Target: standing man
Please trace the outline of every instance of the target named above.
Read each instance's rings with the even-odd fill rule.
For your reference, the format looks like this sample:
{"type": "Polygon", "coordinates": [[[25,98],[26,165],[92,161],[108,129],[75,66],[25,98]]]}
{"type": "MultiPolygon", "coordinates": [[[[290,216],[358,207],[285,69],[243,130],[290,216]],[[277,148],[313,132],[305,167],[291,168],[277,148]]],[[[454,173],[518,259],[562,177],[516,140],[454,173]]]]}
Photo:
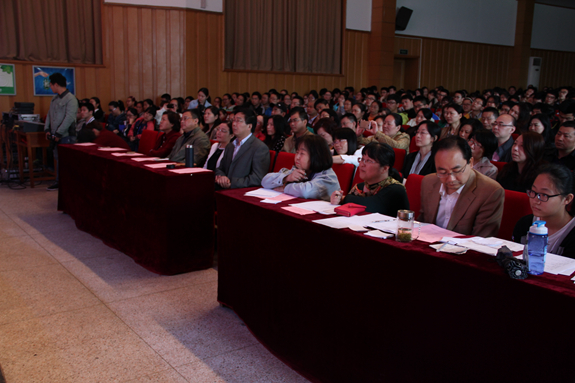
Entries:
{"type": "Polygon", "coordinates": [[[46,138],[51,141],[51,147],[57,164],[56,173],[56,181],[46,189],[51,191],[58,190],[59,184],[59,170],[58,151],[57,149],[59,144],[65,144],[74,143],[76,139],[76,132],[75,125],[78,108],[78,102],[76,98],[67,88],[66,78],[61,73],[55,73],[50,76],[50,87],[52,92],[56,94],[51,101],[50,108],[46,118],[45,128],[46,138]]]}

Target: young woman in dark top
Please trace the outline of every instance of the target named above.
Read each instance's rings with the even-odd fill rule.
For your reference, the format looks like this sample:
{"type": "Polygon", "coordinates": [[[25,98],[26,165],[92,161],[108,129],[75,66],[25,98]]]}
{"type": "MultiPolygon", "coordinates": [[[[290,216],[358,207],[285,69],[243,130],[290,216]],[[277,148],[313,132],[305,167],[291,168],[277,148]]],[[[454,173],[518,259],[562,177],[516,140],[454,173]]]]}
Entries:
{"type": "Polygon", "coordinates": [[[435,167],[432,149],[434,144],[439,138],[441,131],[439,125],[431,121],[425,120],[418,125],[414,139],[419,150],[416,152],[410,153],[405,157],[402,173],[403,177],[406,178],[411,174],[425,175],[430,174],[435,172],[435,167]]]}
{"type": "Polygon", "coordinates": [[[497,177],[497,180],[504,189],[522,192],[530,188],[536,176],[536,169],[543,161],[544,149],[545,143],[543,138],[540,134],[533,132],[525,132],[515,140],[512,149],[512,162],[507,163],[497,177]]]}
{"type": "Polygon", "coordinates": [[[575,218],[567,211],[567,207],[573,200],[573,176],[569,169],[560,164],[544,165],[538,169],[538,174],[532,186],[527,192],[533,214],[522,217],[516,224],[512,237],[515,242],[526,244],[526,235],[534,220],[544,220],[548,229],[548,252],[568,257],[575,258],[575,218]]]}
{"type": "Polygon", "coordinates": [[[545,149],[550,150],[555,148],[554,141],[554,136],[551,130],[551,125],[550,120],[548,116],[544,114],[536,114],[529,119],[528,127],[529,131],[535,132],[541,134],[545,141],[545,149]]]}
{"type": "Polygon", "coordinates": [[[214,106],[210,106],[205,109],[203,114],[203,118],[202,129],[211,141],[212,140],[216,139],[216,134],[214,128],[218,126],[221,122],[219,119],[219,108],[214,106]]]}
{"type": "Polygon", "coordinates": [[[269,117],[265,123],[265,128],[263,130],[265,137],[264,143],[267,145],[270,150],[279,151],[282,149],[286,138],[287,138],[287,132],[289,132],[289,126],[286,121],[284,117],[277,115],[269,117]]]}
{"type": "Polygon", "coordinates": [[[203,168],[214,171],[218,167],[220,162],[223,157],[224,152],[226,147],[234,138],[230,124],[225,122],[219,124],[216,128],[216,140],[217,142],[213,144],[211,148],[203,168]]]}
{"type": "Polygon", "coordinates": [[[394,217],[396,216],[398,210],[409,209],[409,203],[404,185],[398,179],[399,175],[393,167],[395,160],[395,154],[393,149],[389,145],[376,142],[371,142],[362,149],[362,157],[358,169],[360,177],[365,181],[354,185],[347,196],[343,197],[343,192],[340,190],[333,192],[331,196],[331,204],[337,204],[354,203],[366,206],[366,211],[374,213],[375,212],[394,217]]]}
{"type": "Polygon", "coordinates": [[[158,137],[153,149],[148,153],[151,156],[164,158],[169,156],[177,140],[181,136],[180,129],[180,117],[178,113],[171,111],[166,111],[162,116],[159,128],[159,130],[164,133],[158,137]]]}
{"type": "Polygon", "coordinates": [[[104,122],[104,113],[101,108],[100,101],[101,100],[97,97],[93,97],[89,99],[90,103],[94,105],[94,113],[93,115],[96,120],[100,122],[104,122]]]}

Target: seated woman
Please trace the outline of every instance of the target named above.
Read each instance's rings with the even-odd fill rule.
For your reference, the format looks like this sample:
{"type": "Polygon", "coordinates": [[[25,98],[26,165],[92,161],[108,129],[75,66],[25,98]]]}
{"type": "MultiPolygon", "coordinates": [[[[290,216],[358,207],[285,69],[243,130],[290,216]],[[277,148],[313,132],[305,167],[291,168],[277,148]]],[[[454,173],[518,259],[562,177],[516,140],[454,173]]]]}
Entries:
{"type": "Polygon", "coordinates": [[[463,110],[461,106],[454,103],[450,103],[445,106],[442,111],[442,119],[445,119],[445,123],[440,123],[442,130],[440,137],[442,139],[451,135],[458,135],[461,126],[463,115],[463,110]]]}
{"type": "Polygon", "coordinates": [[[275,115],[268,118],[266,123],[266,127],[264,131],[265,137],[264,142],[270,150],[279,151],[282,149],[286,139],[290,130],[285,118],[279,115],[275,115]]]}
{"type": "Polygon", "coordinates": [[[435,172],[435,165],[432,150],[434,144],[439,138],[441,132],[441,128],[435,122],[425,120],[419,124],[414,138],[418,148],[418,152],[409,153],[405,158],[402,173],[403,177],[406,178],[411,174],[425,175],[430,174],[435,172]]]}
{"type": "Polygon", "coordinates": [[[404,185],[398,181],[399,175],[393,167],[395,159],[395,152],[389,145],[373,142],[365,146],[362,151],[362,156],[358,170],[364,182],[356,184],[342,201],[343,193],[340,189],[331,194],[331,204],[338,204],[353,203],[366,206],[366,211],[374,213],[379,213],[390,216],[395,217],[398,210],[409,209],[409,202],[404,185]]]}
{"type": "Polygon", "coordinates": [[[402,117],[398,114],[392,113],[384,118],[382,130],[381,132],[376,131],[373,127],[369,131],[375,134],[367,139],[387,144],[394,148],[408,150],[410,145],[410,136],[406,133],[401,132],[402,117]]]}
{"type": "Polygon", "coordinates": [[[220,124],[219,115],[219,108],[213,106],[209,106],[204,110],[203,117],[202,129],[211,141],[215,139],[216,133],[214,128],[220,124]]]}
{"type": "Polygon", "coordinates": [[[482,129],[483,125],[479,120],[475,119],[467,119],[463,124],[460,129],[459,132],[459,136],[464,139],[468,141],[473,137],[476,131],[482,129]]]}
{"type": "Polygon", "coordinates": [[[497,177],[497,180],[504,189],[522,192],[530,188],[536,176],[536,167],[543,162],[544,148],[544,139],[540,134],[533,132],[525,132],[515,140],[512,149],[512,162],[506,164],[497,177]]]}
{"type": "Polygon", "coordinates": [[[209,153],[203,168],[215,171],[219,166],[224,154],[226,146],[233,140],[234,136],[231,128],[229,123],[220,123],[216,128],[216,140],[217,142],[212,145],[209,153]]]}
{"type": "Polygon", "coordinates": [[[178,113],[171,111],[167,111],[162,115],[159,127],[160,132],[164,132],[157,139],[153,149],[149,153],[150,156],[164,158],[169,156],[177,140],[181,136],[180,129],[180,117],[178,113]]]}
{"type": "Polygon", "coordinates": [[[567,207],[573,200],[573,176],[569,169],[559,164],[541,166],[531,188],[527,192],[533,214],[522,217],[516,224],[512,237],[515,242],[526,244],[527,233],[534,220],[544,220],[548,229],[548,252],[568,257],[575,258],[575,218],[567,211],[567,207]]]}
{"type": "Polygon", "coordinates": [[[134,123],[130,127],[128,131],[126,136],[128,140],[128,143],[132,151],[137,151],[139,146],[139,141],[144,130],[155,130],[155,122],[154,118],[157,112],[154,107],[149,107],[144,113],[143,117],[136,119],[134,123]]]}
{"type": "Polygon", "coordinates": [[[541,134],[544,139],[545,143],[545,150],[551,150],[555,148],[554,139],[555,139],[554,135],[551,130],[551,124],[550,120],[548,116],[544,114],[537,114],[530,118],[528,125],[529,131],[535,132],[541,134]]]}
{"type": "Polygon", "coordinates": [[[334,164],[347,163],[352,164],[357,167],[359,164],[359,160],[361,157],[361,149],[358,149],[356,133],[352,129],[346,128],[339,128],[334,131],[333,136],[334,153],[333,160],[334,164]]]}
{"type": "Polygon", "coordinates": [[[296,149],[295,160],[295,165],[290,169],[283,168],[278,173],[268,173],[262,180],[262,187],[272,189],[301,198],[314,199],[330,200],[330,195],[335,191],[340,189],[339,181],[335,173],[332,169],[332,156],[323,138],[315,135],[304,135],[298,140],[296,149]]]}
{"type": "Polygon", "coordinates": [[[495,151],[497,150],[498,144],[497,138],[491,130],[484,129],[480,129],[475,132],[473,137],[468,141],[471,148],[473,160],[473,169],[494,180],[496,180],[498,172],[498,168],[491,163],[490,159],[495,151]]]}
{"type": "Polygon", "coordinates": [[[331,120],[335,122],[337,124],[335,125],[340,125],[340,118],[334,110],[328,108],[324,108],[320,113],[318,117],[322,119],[326,118],[331,120]]]}
{"type": "Polygon", "coordinates": [[[313,128],[315,134],[323,138],[327,144],[329,149],[333,151],[333,140],[332,136],[335,129],[337,128],[338,124],[334,121],[329,118],[320,118],[317,122],[313,128]]]}

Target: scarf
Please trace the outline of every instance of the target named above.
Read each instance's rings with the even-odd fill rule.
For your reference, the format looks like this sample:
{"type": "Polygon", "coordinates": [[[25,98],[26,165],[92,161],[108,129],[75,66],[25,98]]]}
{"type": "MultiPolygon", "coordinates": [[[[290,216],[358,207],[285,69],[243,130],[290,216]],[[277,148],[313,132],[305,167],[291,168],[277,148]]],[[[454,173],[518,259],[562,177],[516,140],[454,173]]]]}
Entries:
{"type": "Polygon", "coordinates": [[[371,185],[364,181],[364,188],[367,188],[367,191],[365,192],[357,187],[358,184],[354,185],[352,189],[349,194],[354,195],[365,197],[376,195],[380,191],[385,188],[391,185],[398,184],[405,187],[402,183],[389,176],[385,179],[377,183],[371,185]]]}

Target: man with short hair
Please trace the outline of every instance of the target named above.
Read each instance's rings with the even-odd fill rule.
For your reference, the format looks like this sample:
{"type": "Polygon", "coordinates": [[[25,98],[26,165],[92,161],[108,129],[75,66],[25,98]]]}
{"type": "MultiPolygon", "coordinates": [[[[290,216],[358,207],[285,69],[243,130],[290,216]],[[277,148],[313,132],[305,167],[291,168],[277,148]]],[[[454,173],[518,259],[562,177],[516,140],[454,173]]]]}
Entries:
{"type": "Polygon", "coordinates": [[[264,114],[264,110],[261,104],[261,94],[257,91],[252,93],[251,98],[251,102],[252,108],[254,111],[256,115],[262,115],[264,114]]]}
{"type": "Polygon", "coordinates": [[[194,166],[199,168],[203,166],[211,147],[210,141],[207,135],[202,130],[199,124],[200,118],[200,112],[196,109],[188,109],[183,114],[181,118],[181,128],[183,133],[176,141],[168,158],[172,161],[177,162],[185,162],[185,150],[187,145],[192,145],[194,153],[194,166]]]}
{"type": "Polygon", "coordinates": [[[319,99],[315,101],[314,106],[315,110],[316,110],[318,115],[320,115],[322,110],[330,108],[329,107],[329,103],[324,99],[319,99]]]}
{"type": "Polygon", "coordinates": [[[471,150],[466,140],[457,136],[450,136],[436,143],[434,159],[437,172],[428,175],[423,178],[421,186],[421,208],[418,220],[422,222],[435,224],[441,227],[461,234],[485,237],[497,236],[500,227],[503,211],[505,191],[498,183],[473,169],[473,160],[471,150]]]}
{"type": "Polygon", "coordinates": [[[567,100],[560,104],[559,109],[559,114],[558,119],[560,124],[562,124],[569,121],[574,121],[575,117],[575,102],[571,100],[567,100]]]}
{"type": "Polygon", "coordinates": [[[292,102],[290,106],[291,109],[293,109],[297,107],[303,107],[304,105],[304,101],[302,97],[300,96],[296,96],[292,98],[292,102]]]}
{"type": "Polygon", "coordinates": [[[261,140],[257,139],[253,133],[256,126],[257,118],[253,111],[246,109],[241,109],[236,112],[233,120],[232,129],[235,139],[226,146],[220,166],[216,169],[215,174],[216,189],[241,188],[255,186],[260,186],[263,177],[268,171],[270,163],[270,156],[268,147],[261,140]]]}
{"type": "Polygon", "coordinates": [[[462,105],[464,98],[465,100],[466,95],[464,91],[460,90],[454,92],[453,101],[455,103],[459,105],[462,105]]]}
{"type": "Polygon", "coordinates": [[[498,141],[498,148],[492,157],[492,161],[503,162],[510,162],[512,158],[511,155],[511,150],[513,146],[514,140],[512,136],[515,130],[515,125],[516,121],[514,117],[508,114],[504,114],[499,116],[493,124],[493,132],[498,141]]]}
{"type": "Polygon", "coordinates": [[[165,103],[169,103],[172,98],[170,94],[166,93],[164,93],[160,98],[160,105],[163,105],[165,103]]]}
{"type": "Polygon", "coordinates": [[[311,98],[309,102],[308,100],[306,112],[307,110],[307,117],[306,119],[309,125],[313,127],[313,126],[317,121],[319,118],[319,113],[318,113],[316,108],[315,107],[315,103],[316,101],[312,98],[311,98]]]}
{"type": "Polygon", "coordinates": [[[480,120],[482,123],[485,129],[490,130],[492,130],[494,124],[496,120],[499,116],[499,112],[496,108],[490,107],[486,107],[488,108],[483,109],[482,114],[480,120]]]}
{"type": "Polygon", "coordinates": [[[407,93],[403,95],[402,95],[400,99],[401,99],[401,103],[403,110],[402,114],[403,113],[407,114],[408,120],[412,119],[416,117],[416,112],[414,109],[414,101],[411,95],[407,93]]]}
{"type": "Polygon", "coordinates": [[[76,138],[76,132],[75,125],[78,106],[78,102],[76,98],[67,88],[67,80],[61,73],[55,73],[49,76],[51,91],[56,94],[51,101],[49,110],[46,118],[44,130],[46,134],[46,138],[51,141],[50,146],[52,148],[55,160],[57,165],[55,182],[46,189],[51,191],[58,190],[59,174],[58,150],[57,149],[59,144],[65,144],[74,143],[76,138]]]}
{"type": "Polygon", "coordinates": [[[92,103],[84,103],[80,105],[80,112],[81,118],[85,121],[81,129],[86,129],[84,128],[93,129],[97,129],[102,127],[101,123],[97,121],[93,115],[95,109],[92,103]]]}
{"type": "Polygon", "coordinates": [[[558,88],[558,103],[561,103],[566,100],[569,91],[569,87],[563,86],[558,88]]]}
{"type": "Polygon", "coordinates": [[[545,103],[552,106],[555,106],[557,101],[557,92],[555,92],[555,91],[551,89],[547,91],[545,95],[545,103]]]}
{"type": "Polygon", "coordinates": [[[308,122],[307,119],[307,115],[303,108],[297,107],[290,111],[289,125],[293,135],[287,138],[282,149],[282,151],[290,153],[296,153],[296,140],[305,135],[309,134],[313,134],[308,130],[307,126],[308,122]]]}
{"type": "Polygon", "coordinates": [[[278,115],[284,117],[285,117],[288,109],[286,104],[282,102],[278,102],[277,104],[270,104],[270,105],[272,109],[271,115],[278,115]]]}
{"type": "Polygon", "coordinates": [[[340,121],[341,128],[348,128],[354,131],[354,132],[358,133],[357,128],[357,120],[355,116],[351,113],[345,113],[347,114],[343,115],[340,121]]]}
{"type": "Polygon", "coordinates": [[[402,125],[407,124],[408,120],[408,118],[406,113],[400,113],[398,109],[400,104],[400,97],[395,94],[389,94],[387,98],[386,104],[387,108],[392,112],[390,113],[395,113],[399,114],[402,118],[402,125]]]}
{"type": "Polygon", "coordinates": [[[562,123],[555,136],[555,148],[546,152],[546,161],[554,163],[559,163],[564,165],[572,171],[575,171],[575,121],[567,121],[562,123]]]}
{"type": "Polygon", "coordinates": [[[464,117],[468,119],[472,118],[480,120],[482,116],[482,112],[485,104],[485,100],[482,96],[477,96],[471,103],[470,109],[469,111],[464,117]]]}
{"type": "Polygon", "coordinates": [[[469,115],[470,112],[472,107],[473,101],[471,98],[467,97],[465,98],[464,98],[461,104],[463,111],[463,113],[464,117],[469,115]]]}

